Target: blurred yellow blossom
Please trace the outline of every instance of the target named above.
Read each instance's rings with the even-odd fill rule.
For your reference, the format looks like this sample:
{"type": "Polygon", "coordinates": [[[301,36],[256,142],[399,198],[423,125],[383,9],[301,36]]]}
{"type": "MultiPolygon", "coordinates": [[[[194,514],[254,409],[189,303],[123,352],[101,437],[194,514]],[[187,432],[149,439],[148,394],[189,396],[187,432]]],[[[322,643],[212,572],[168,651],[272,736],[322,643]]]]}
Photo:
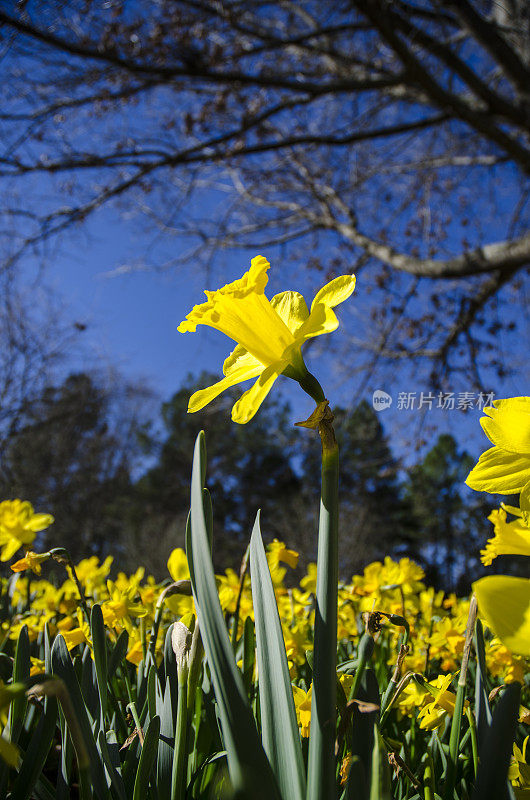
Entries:
{"type": "Polygon", "coordinates": [[[14,563],[10,567],[13,572],[21,572],[28,569],[40,576],[42,570],[41,564],[49,559],[50,555],[48,552],[39,554],[32,551],[28,550],[23,558],[14,563]]]}
{"type": "Polygon", "coordinates": [[[35,513],[33,507],[29,502],[17,499],[0,502],[0,544],[1,550],[0,561],[8,561],[22,545],[28,547],[35,541],[36,533],[43,530],[53,523],[54,519],[50,514],[35,513]]]}
{"type": "Polygon", "coordinates": [[[312,685],[307,692],[301,688],[293,685],[292,687],[298,724],[301,728],[301,736],[305,738],[309,737],[310,730],[311,712],[312,685]]]}

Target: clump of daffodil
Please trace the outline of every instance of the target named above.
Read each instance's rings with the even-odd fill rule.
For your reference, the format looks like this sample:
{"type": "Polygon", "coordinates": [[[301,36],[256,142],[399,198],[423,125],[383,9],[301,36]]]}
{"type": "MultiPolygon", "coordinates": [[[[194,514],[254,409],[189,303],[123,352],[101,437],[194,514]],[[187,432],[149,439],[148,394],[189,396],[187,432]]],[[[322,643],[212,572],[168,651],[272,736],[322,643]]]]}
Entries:
{"type": "Polygon", "coordinates": [[[530,397],[517,397],[494,401],[493,406],[483,408],[487,416],[480,419],[483,430],[494,446],[483,453],[478,462],[469,475],[466,482],[473,489],[499,494],[520,494],[520,502],[521,510],[526,521],[530,521],[530,397]]]}
{"type": "Polygon", "coordinates": [[[4,562],[10,559],[21,546],[29,547],[35,539],[36,533],[43,530],[53,523],[54,519],[50,514],[35,513],[31,503],[17,499],[7,500],[0,503],[0,560],[4,562]]]}
{"type": "Polygon", "coordinates": [[[286,291],[276,295],[269,301],[264,292],[268,279],[267,274],[270,264],[262,255],[251,259],[251,267],[241,278],[215,291],[205,291],[207,302],[195,306],[178,328],[181,333],[196,332],[197,325],[207,325],[220,331],[236,342],[237,346],[223,363],[224,378],[213,385],[194,393],[189,402],[188,413],[199,411],[225,390],[248,379],[257,379],[235,404],[232,410],[232,420],[242,424],[247,423],[256,413],[278,377],[282,374],[296,380],[318,403],[324,400],[322,389],[305,367],[300,348],[307,339],[334,331],[339,324],[333,308],[348,298],[355,288],[355,276],[347,275],[336,278],[319,290],[309,310],[302,295],[293,291],[286,291]]]}

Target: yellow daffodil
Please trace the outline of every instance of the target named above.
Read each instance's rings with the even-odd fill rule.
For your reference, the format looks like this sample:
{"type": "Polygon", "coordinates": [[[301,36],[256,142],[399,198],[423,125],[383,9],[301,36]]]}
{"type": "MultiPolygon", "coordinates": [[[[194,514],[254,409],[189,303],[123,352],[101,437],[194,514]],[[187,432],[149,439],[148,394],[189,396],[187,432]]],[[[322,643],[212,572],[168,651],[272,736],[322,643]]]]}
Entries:
{"type": "Polygon", "coordinates": [[[187,580],[190,578],[188,563],[186,555],[182,548],[175,548],[170,555],[167,564],[168,571],[174,581],[187,580]]]}
{"type": "Polygon", "coordinates": [[[513,755],[510,766],[508,776],[514,787],[517,800],[520,798],[530,797],[530,766],[527,762],[527,746],[530,737],[526,737],[523,743],[522,751],[514,742],[513,749],[513,755]]]}
{"type": "MultiPolygon", "coordinates": [[[[421,729],[432,730],[440,726],[443,722],[446,715],[453,716],[455,708],[456,697],[455,693],[450,691],[449,687],[453,679],[452,674],[441,675],[435,680],[425,685],[429,692],[434,695],[434,699],[426,704],[420,711],[417,719],[421,719],[420,726],[421,729]]],[[[466,700],[465,706],[469,705],[466,700]]]]}
{"type": "Polygon", "coordinates": [[[519,655],[530,656],[530,579],[501,575],[495,575],[483,578],[473,584],[473,590],[477,597],[479,610],[479,614],[485,619],[488,625],[508,649],[519,655]]]}
{"type": "Polygon", "coordinates": [[[10,568],[14,572],[21,572],[28,569],[40,576],[42,569],[41,564],[49,559],[50,555],[48,552],[39,554],[28,550],[25,555],[25,557],[12,564],[10,568]]]}
{"type": "Polygon", "coordinates": [[[138,594],[138,586],[136,581],[132,579],[125,589],[119,588],[118,584],[108,580],[107,584],[109,595],[109,600],[103,603],[101,607],[103,615],[104,623],[109,627],[123,627],[125,622],[131,617],[141,618],[147,616],[147,611],[142,604],[135,602],[135,598],[138,594]]]}
{"type": "Polygon", "coordinates": [[[520,501],[521,509],[524,515],[530,514],[530,397],[516,397],[507,399],[494,401],[493,406],[483,408],[486,415],[480,421],[485,433],[494,446],[482,454],[478,462],[469,475],[466,482],[473,489],[500,494],[514,494],[521,493],[520,501]]]}
{"type": "Polygon", "coordinates": [[[292,687],[298,724],[301,728],[301,736],[305,738],[309,737],[310,730],[311,712],[312,685],[306,693],[302,688],[293,685],[292,687]]]}
{"type": "Polygon", "coordinates": [[[43,530],[53,523],[54,519],[51,515],[42,513],[35,514],[33,507],[28,501],[14,500],[7,500],[0,503],[0,545],[1,549],[0,560],[5,562],[11,558],[20,547],[32,545],[37,533],[43,530]]]}
{"type": "Polygon", "coordinates": [[[207,302],[195,306],[178,328],[181,333],[194,332],[199,324],[210,326],[220,331],[236,342],[237,346],[224,362],[223,368],[224,378],[210,387],[198,391],[190,398],[188,412],[192,413],[200,410],[228,388],[249,379],[258,378],[253,386],[245,392],[232,408],[232,419],[241,424],[248,422],[256,413],[278,377],[283,374],[300,382],[318,402],[324,400],[323,393],[317,398],[306,386],[315,386],[322,392],[316,381],[307,371],[301,353],[301,346],[308,339],[335,330],[339,324],[333,308],[348,298],[355,288],[355,276],[347,275],[334,279],[317,293],[309,311],[302,295],[293,291],[285,291],[275,296],[269,301],[264,292],[268,279],[267,274],[270,264],[263,256],[257,256],[251,260],[251,267],[241,278],[215,291],[205,291],[207,302]]]}
{"type": "Polygon", "coordinates": [[[78,627],[72,627],[67,630],[60,630],[64,638],[69,651],[78,645],[86,642],[92,651],[92,646],[90,626],[89,625],[84,618],[81,610],[78,610],[77,615],[78,623],[78,627]]]}
{"type": "Polygon", "coordinates": [[[503,506],[493,511],[488,518],[494,524],[494,537],[488,540],[485,548],[481,552],[481,559],[484,566],[489,566],[498,555],[523,555],[530,556],[530,529],[521,518],[521,511],[512,507],[503,506]],[[510,522],[506,522],[507,510],[511,513],[516,515],[516,519],[510,522]]]}

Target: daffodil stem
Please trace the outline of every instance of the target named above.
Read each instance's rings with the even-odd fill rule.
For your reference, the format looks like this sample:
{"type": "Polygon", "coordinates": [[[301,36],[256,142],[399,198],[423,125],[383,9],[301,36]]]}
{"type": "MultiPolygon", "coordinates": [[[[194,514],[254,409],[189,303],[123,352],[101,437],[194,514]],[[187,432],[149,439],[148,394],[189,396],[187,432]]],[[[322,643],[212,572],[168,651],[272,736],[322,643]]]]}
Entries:
{"type": "Polygon", "coordinates": [[[428,751],[425,758],[425,767],[423,781],[424,796],[425,800],[434,800],[435,796],[434,775],[434,766],[432,757],[428,751]]]}
{"type": "Polygon", "coordinates": [[[469,656],[474,631],[477,612],[477,599],[473,595],[470,605],[460,672],[459,676],[450,736],[449,749],[444,796],[444,800],[452,800],[456,779],[461,726],[465,697],[466,679],[469,656]]]}
{"type": "Polygon", "coordinates": [[[249,558],[250,546],[248,546],[244,554],[241,562],[239,587],[238,592],[232,625],[231,642],[235,650],[237,643],[237,637],[239,622],[240,609],[246,574],[247,574],[249,558]]]}
{"type": "Polygon", "coordinates": [[[298,381],[302,389],[310,396],[314,399],[317,404],[325,401],[326,400],[324,392],[318,380],[308,371],[303,378],[297,378],[298,381]]]}
{"type": "Polygon", "coordinates": [[[319,528],[313,670],[313,689],[311,711],[311,727],[309,749],[307,800],[328,800],[336,795],[336,776],[334,747],[336,732],[336,663],[337,629],[338,567],[338,488],[339,454],[331,422],[327,419],[318,426],[322,442],[322,485],[319,528]]]}
{"type": "Polygon", "coordinates": [[[469,707],[466,711],[466,715],[469,723],[471,736],[472,754],[473,758],[474,774],[476,778],[478,767],[478,747],[477,732],[475,716],[472,710],[469,707]]]}
{"type": "Polygon", "coordinates": [[[188,667],[184,666],[179,669],[178,680],[178,699],[173,761],[172,770],[172,781],[171,800],[183,800],[185,792],[186,753],[187,735],[187,704],[188,682],[188,667]]]}

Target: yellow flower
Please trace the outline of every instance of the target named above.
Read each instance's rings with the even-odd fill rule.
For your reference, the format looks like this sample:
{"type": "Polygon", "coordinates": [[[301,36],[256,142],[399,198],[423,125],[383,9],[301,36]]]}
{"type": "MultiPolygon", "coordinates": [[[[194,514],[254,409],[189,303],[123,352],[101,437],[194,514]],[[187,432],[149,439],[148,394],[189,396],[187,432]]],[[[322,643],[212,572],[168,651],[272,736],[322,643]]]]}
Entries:
{"type": "Polygon", "coordinates": [[[477,597],[479,613],[486,621],[489,627],[510,651],[525,656],[530,656],[530,579],[501,575],[496,575],[483,578],[474,583],[472,588],[477,597]]]}
{"type": "Polygon", "coordinates": [[[21,572],[28,569],[40,576],[42,570],[41,563],[48,560],[51,556],[48,552],[39,554],[28,550],[26,553],[25,557],[12,564],[10,568],[14,572],[21,572]]]}
{"type": "Polygon", "coordinates": [[[1,549],[0,560],[5,562],[11,558],[20,547],[31,545],[35,538],[36,533],[43,530],[53,523],[54,519],[51,515],[40,513],[35,515],[33,507],[28,501],[14,500],[7,500],[0,503],[0,545],[1,549]]]}
{"type": "Polygon", "coordinates": [[[530,556],[530,528],[519,518],[506,523],[506,508],[518,517],[522,516],[520,510],[512,507],[503,506],[499,509],[493,510],[488,519],[494,524],[494,537],[487,541],[485,549],[481,550],[481,562],[488,567],[498,555],[523,555],[530,556]]]}
{"type": "Polygon", "coordinates": [[[339,324],[333,308],[348,298],[355,288],[355,276],[347,275],[336,278],[318,292],[309,311],[302,295],[292,291],[283,292],[268,300],[264,293],[268,278],[266,273],[270,265],[262,255],[252,259],[250,269],[239,279],[214,292],[205,290],[207,302],[195,306],[178,328],[179,332],[195,332],[198,324],[210,326],[222,332],[238,344],[224,362],[223,371],[225,377],[214,385],[196,392],[189,400],[188,412],[192,413],[200,410],[227,389],[248,379],[257,378],[253,386],[245,392],[232,408],[232,419],[243,425],[255,415],[280,373],[302,382],[311,379],[301,356],[301,346],[308,339],[335,330],[339,324]]]}
{"type": "Polygon", "coordinates": [[[310,730],[311,712],[312,685],[306,693],[302,688],[293,685],[292,687],[298,724],[301,726],[301,736],[305,738],[309,737],[310,730]]]}
{"type": "MultiPolygon", "coordinates": [[[[434,694],[434,699],[423,707],[418,714],[418,719],[421,719],[420,726],[421,729],[432,730],[440,726],[447,714],[452,717],[455,709],[456,695],[448,689],[453,679],[452,674],[441,675],[434,681],[426,685],[429,691],[434,694]]],[[[465,700],[465,706],[470,705],[465,700]]]]}
{"type": "Polygon", "coordinates": [[[495,400],[492,407],[485,407],[484,411],[487,416],[480,419],[483,429],[494,446],[482,454],[478,462],[469,475],[466,482],[473,489],[500,494],[512,494],[521,493],[520,505],[524,516],[530,513],[530,397],[516,397],[503,400],[495,400]]]}
{"type": "Polygon", "coordinates": [[[515,788],[515,792],[517,799],[530,796],[530,766],[526,760],[528,742],[530,737],[526,737],[524,741],[522,751],[514,742],[513,749],[513,755],[510,766],[508,777],[515,788]]]}
{"type": "Polygon", "coordinates": [[[78,623],[78,627],[72,627],[67,630],[66,629],[60,630],[65,640],[67,647],[69,651],[81,643],[87,643],[92,651],[92,646],[90,626],[85,620],[80,609],[77,613],[78,623]]]}
{"type": "Polygon", "coordinates": [[[109,595],[109,600],[103,603],[101,608],[105,625],[109,627],[114,627],[123,626],[126,621],[131,617],[141,618],[147,616],[147,611],[142,604],[135,603],[134,600],[138,592],[138,586],[133,576],[129,585],[125,590],[112,581],[108,580],[107,584],[109,595]]]}

